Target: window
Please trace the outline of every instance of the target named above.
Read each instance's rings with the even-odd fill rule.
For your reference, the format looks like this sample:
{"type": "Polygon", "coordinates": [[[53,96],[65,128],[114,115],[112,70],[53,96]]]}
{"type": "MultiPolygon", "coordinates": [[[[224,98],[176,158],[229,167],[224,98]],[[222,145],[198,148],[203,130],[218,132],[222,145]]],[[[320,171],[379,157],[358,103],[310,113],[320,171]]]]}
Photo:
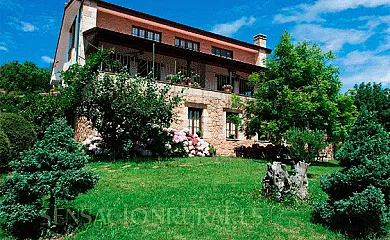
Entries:
{"type": "Polygon", "coordinates": [[[68,52],[68,61],[71,60],[72,55],[72,51],[75,46],[75,39],[76,25],[76,21],[75,19],[69,31],[69,35],[68,44],[69,47],[68,52]]]}
{"type": "Polygon", "coordinates": [[[236,126],[234,119],[239,118],[239,114],[236,113],[226,112],[226,138],[229,139],[238,139],[238,126],[236,126]]]}
{"type": "Polygon", "coordinates": [[[191,134],[196,134],[194,133],[202,132],[202,126],[201,122],[202,118],[202,109],[192,108],[188,108],[188,127],[190,131],[191,134]]]}
{"type": "Polygon", "coordinates": [[[212,54],[215,55],[226,58],[232,59],[233,57],[233,52],[228,50],[218,48],[214,47],[212,47],[212,54]]]}
{"type": "Polygon", "coordinates": [[[217,79],[217,90],[222,91],[223,91],[223,88],[221,88],[225,85],[230,85],[228,84],[233,85],[230,83],[230,79],[229,76],[225,75],[217,74],[215,75],[217,79]]]}
{"type": "MultiPolygon", "coordinates": [[[[153,62],[151,61],[140,59],[138,63],[138,70],[137,72],[140,76],[145,77],[153,77],[153,62]]],[[[154,78],[158,80],[161,80],[161,68],[164,66],[162,65],[164,64],[155,62],[154,65],[154,78]]]]}
{"type": "Polygon", "coordinates": [[[191,50],[195,51],[199,51],[199,43],[184,39],[179,38],[175,38],[175,42],[174,42],[176,47],[180,47],[182,48],[191,50]]]}
{"type": "Polygon", "coordinates": [[[142,29],[139,31],[140,33],[138,36],[142,38],[145,38],[145,30],[142,29]]]}
{"type": "Polygon", "coordinates": [[[153,32],[150,32],[149,30],[148,34],[148,38],[149,40],[153,40],[153,32]]]}
{"type": "Polygon", "coordinates": [[[247,96],[252,96],[254,92],[252,86],[251,88],[248,84],[248,80],[246,80],[241,78],[237,81],[239,81],[239,94],[247,96]]]}
{"type": "Polygon", "coordinates": [[[132,31],[132,35],[134,36],[138,36],[139,34],[138,35],[139,29],[134,27],[133,27],[132,31]]]}
{"type": "Polygon", "coordinates": [[[146,29],[141,28],[133,26],[132,31],[132,35],[135,36],[143,38],[147,38],[147,39],[159,42],[161,42],[161,33],[153,31],[146,29]]]}

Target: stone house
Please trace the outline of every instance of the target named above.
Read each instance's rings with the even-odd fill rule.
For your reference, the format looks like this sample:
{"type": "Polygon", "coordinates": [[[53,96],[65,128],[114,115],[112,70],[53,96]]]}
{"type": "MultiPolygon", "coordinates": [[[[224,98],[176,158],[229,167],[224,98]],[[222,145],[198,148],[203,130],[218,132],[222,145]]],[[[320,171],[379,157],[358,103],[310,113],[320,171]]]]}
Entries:
{"type": "MultiPolygon", "coordinates": [[[[74,63],[84,64],[87,57],[99,47],[114,51],[112,63],[102,67],[102,72],[111,72],[115,66],[126,67],[131,74],[146,75],[150,74],[163,84],[167,82],[166,75],[180,72],[188,77],[196,76],[197,86],[186,86],[183,95],[186,101],[180,108],[176,109],[179,119],[171,126],[178,129],[189,128],[192,133],[198,132],[208,141],[215,146],[219,155],[234,155],[234,147],[244,145],[251,145],[257,141],[257,137],[246,138],[237,126],[227,121],[230,115],[240,114],[239,110],[231,109],[232,92],[244,99],[250,97],[253,93],[253,89],[248,86],[248,78],[249,74],[263,70],[265,66],[265,58],[272,51],[266,47],[266,36],[260,34],[255,36],[253,44],[226,37],[202,30],[98,0],[69,0],[65,8],[54,61],[51,80],[52,84],[61,84],[60,72],[67,69],[74,63]],[[230,85],[232,89],[230,93],[225,92],[226,85],[230,85]]],[[[173,85],[172,91],[181,91],[183,86],[173,85]]],[[[77,136],[81,139],[86,136],[77,136]]]]}

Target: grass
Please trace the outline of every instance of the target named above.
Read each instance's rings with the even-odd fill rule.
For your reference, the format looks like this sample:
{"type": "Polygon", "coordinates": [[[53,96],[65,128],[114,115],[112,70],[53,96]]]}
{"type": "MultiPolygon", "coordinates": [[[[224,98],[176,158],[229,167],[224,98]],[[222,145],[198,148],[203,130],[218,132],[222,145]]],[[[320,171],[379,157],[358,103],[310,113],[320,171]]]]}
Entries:
{"type": "MultiPolygon", "coordinates": [[[[71,238],[82,239],[238,239],[340,239],[342,236],[323,227],[310,222],[311,208],[310,203],[286,204],[275,203],[266,199],[258,197],[261,186],[260,182],[266,171],[266,162],[229,158],[194,158],[192,159],[180,159],[164,162],[136,163],[93,163],[88,165],[101,176],[98,186],[86,194],[80,196],[74,201],[67,204],[69,208],[81,210],[87,215],[91,215],[95,220],[79,229],[71,238]]],[[[337,165],[330,164],[326,167],[310,166],[309,171],[309,188],[311,196],[311,201],[325,197],[319,186],[319,176],[333,172],[337,169],[337,165]]]]}
{"type": "MultiPolygon", "coordinates": [[[[102,177],[97,187],[86,194],[81,195],[73,202],[65,203],[65,208],[80,210],[83,214],[75,217],[88,222],[89,217],[94,219],[67,238],[72,239],[214,239],[341,239],[342,235],[310,222],[311,210],[310,202],[326,197],[319,187],[319,177],[325,174],[335,172],[338,168],[336,164],[331,163],[326,166],[309,166],[309,186],[310,198],[309,202],[290,204],[273,202],[259,196],[261,178],[265,176],[266,162],[232,158],[186,158],[160,162],[136,163],[123,162],[111,163],[92,163],[88,165],[102,177]]],[[[5,234],[0,232],[0,238],[5,238],[5,234]]]]}

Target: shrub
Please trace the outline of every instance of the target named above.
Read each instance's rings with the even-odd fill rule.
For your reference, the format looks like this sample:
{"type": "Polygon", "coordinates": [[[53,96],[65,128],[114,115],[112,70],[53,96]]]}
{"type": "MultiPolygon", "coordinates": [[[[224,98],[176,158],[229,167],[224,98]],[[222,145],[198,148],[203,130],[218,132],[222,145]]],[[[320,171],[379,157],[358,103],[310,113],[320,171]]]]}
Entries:
{"type": "Polygon", "coordinates": [[[336,156],[340,158],[340,164],[345,167],[338,172],[325,176],[321,180],[321,189],[328,194],[329,198],[327,201],[316,204],[313,213],[313,220],[340,230],[354,237],[370,237],[380,234],[384,231],[384,227],[388,222],[387,215],[390,202],[390,152],[388,148],[389,142],[389,137],[382,125],[372,122],[372,114],[363,109],[359,116],[356,123],[343,147],[337,152],[336,156]]]}
{"type": "Polygon", "coordinates": [[[36,140],[36,134],[31,123],[26,120],[21,116],[17,114],[9,113],[0,113],[0,127],[7,136],[10,142],[10,153],[9,155],[10,159],[19,157],[19,153],[29,149],[33,146],[36,140]]]}
{"type": "Polygon", "coordinates": [[[354,127],[351,131],[348,138],[343,145],[336,154],[336,159],[340,160],[340,165],[346,167],[355,166],[360,164],[364,162],[363,156],[366,156],[369,160],[376,156],[387,155],[390,151],[389,144],[383,144],[389,141],[389,137],[383,126],[373,121],[375,114],[367,112],[367,110],[363,110],[360,120],[359,124],[354,127]]]}
{"type": "Polygon", "coordinates": [[[0,169],[6,167],[7,167],[8,162],[7,159],[9,159],[9,153],[11,144],[6,134],[0,129],[0,169]]]}
{"type": "Polygon", "coordinates": [[[370,237],[382,232],[387,223],[387,208],[384,199],[384,195],[381,190],[372,186],[368,186],[364,191],[357,193],[353,193],[351,197],[337,201],[336,200],[332,206],[325,202],[320,202],[315,205],[315,210],[313,215],[314,219],[319,220],[319,222],[326,224],[334,229],[338,229],[354,237],[370,237]]]}
{"type": "Polygon", "coordinates": [[[55,211],[58,200],[73,200],[81,193],[85,193],[97,184],[98,178],[94,173],[84,167],[89,158],[85,154],[80,148],[73,138],[73,130],[67,126],[65,120],[57,120],[46,130],[44,140],[37,142],[33,150],[24,152],[21,160],[11,162],[10,165],[15,174],[9,178],[7,178],[0,188],[0,194],[5,197],[0,206],[0,217],[5,220],[4,222],[7,232],[17,237],[24,237],[35,238],[42,233],[40,229],[46,225],[49,228],[45,230],[54,229],[56,224],[55,211]],[[49,206],[48,211],[43,208],[49,206]]]}
{"type": "Polygon", "coordinates": [[[318,156],[319,152],[324,149],[327,145],[325,139],[325,133],[322,131],[316,131],[302,130],[295,128],[291,128],[293,129],[288,130],[285,135],[285,139],[288,145],[289,154],[293,161],[298,162],[300,161],[311,162],[315,161],[316,156],[318,156]]]}

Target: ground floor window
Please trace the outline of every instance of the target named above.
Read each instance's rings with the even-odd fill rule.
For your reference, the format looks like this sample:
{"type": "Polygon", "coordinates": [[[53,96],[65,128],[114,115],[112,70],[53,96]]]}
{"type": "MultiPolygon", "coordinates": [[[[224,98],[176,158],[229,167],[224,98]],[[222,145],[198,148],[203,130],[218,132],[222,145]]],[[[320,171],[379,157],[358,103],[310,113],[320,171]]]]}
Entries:
{"type": "Polygon", "coordinates": [[[226,138],[229,139],[238,139],[238,127],[236,123],[239,118],[239,114],[236,113],[226,112],[226,138]]]}
{"type": "Polygon", "coordinates": [[[190,131],[191,134],[195,134],[201,135],[202,131],[202,115],[203,109],[192,108],[188,108],[188,127],[190,131]]]}

